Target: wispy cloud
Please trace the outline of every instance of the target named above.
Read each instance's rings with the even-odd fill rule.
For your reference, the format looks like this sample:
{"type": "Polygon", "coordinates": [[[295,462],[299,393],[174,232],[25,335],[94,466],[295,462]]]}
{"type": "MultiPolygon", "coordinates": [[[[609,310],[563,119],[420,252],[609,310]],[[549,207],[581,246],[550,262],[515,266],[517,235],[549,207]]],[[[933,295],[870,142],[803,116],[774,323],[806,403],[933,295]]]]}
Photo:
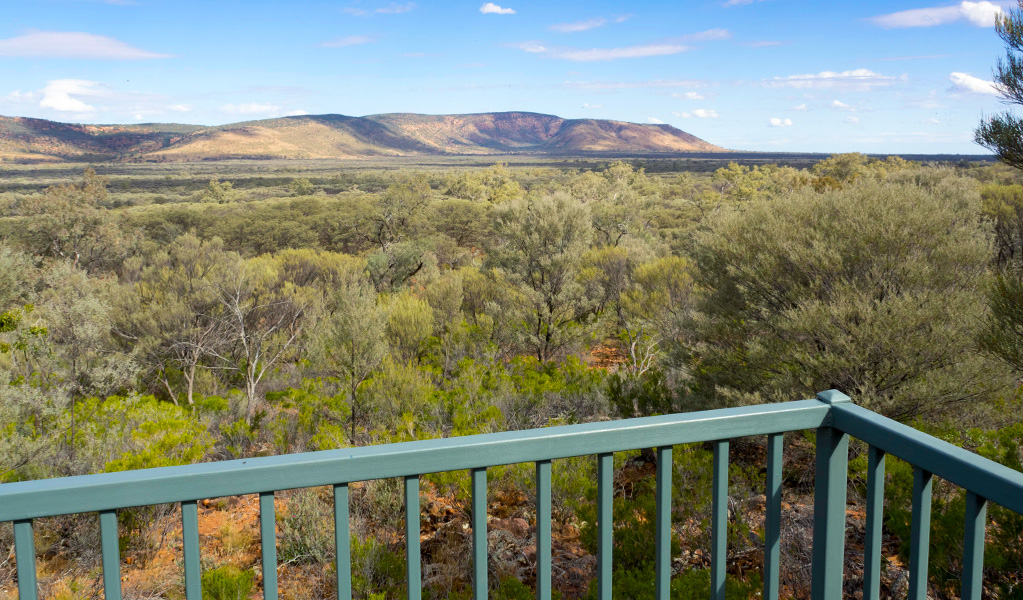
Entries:
{"type": "Polygon", "coordinates": [[[857,124],[861,123],[859,118],[854,116],[851,116],[844,119],[843,118],[843,122],[847,124],[857,124]]]}
{"type": "Polygon", "coordinates": [[[682,118],[718,118],[719,116],[718,112],[714,109],[696,109],[691,112],[673,112],[672,114],[677,117],[682,118]]]}
{"type": "Polygon", "coordinates": [[[655,79],[657,80],[633,81],[625,82],[617,81],[566,81],[563,85],[569,88],[576,89],[600,91],[612,91],[628,89],[657,88],[688,87],[703,87],[707,82],[700,80],[673,80],[655,79]]]}
{"type": "Polygon", "coordinates": [[[104,36],[80,32],[31,31],[23,35],[0,40],[0,56],[13,57],[37,57],[116,60],[136,60],[168,58],[172,55],[156,53],[136,48],[118,40],[104,36]]]}
{"type": "Polygon", "coordinates": [[[603,106],[599,104],[595,104],[583,103],[582,106],[583,109],[603,109],[603,106]]]}
{"type": "Polygon", "coordinates": [[[603,26],[609,22],[604,18],[593,18],[585,20],[569,23],[562,23],[549,26],[550,30],[562,33],[574,33],[589,30],[603,26]]]}
{"type": "Polygon", "coordinates": [[[877,59],[877,60],[889,62],[894,61],[920,60],[927,59],[934,59],[947,58],[951,55],[945,54],[938,54],[934,55],[928,55],[906,56],[889,57],[877,59]]]}
{"type": "Polygon", "coordinates": [[[370,16],[372,14],[399,14],[409,12],[415,9],[417,5],[413,2],[409,2],[401,4],[397,3],[392,3],[387,6],[377,8],[372,10],[359,7],[347,7],[341,8],[341,12],[355,16],[362,17],[370,16]]]}
{"type": "Polygon", "coordinates": [[[856,112],[856,108],[850,105],[838,100],[833,100],[830,106],[835,109],[843,111],[852,112],[856,112]]]}
{"type": "Polygon", "coordinates": [[[321,43],[320,47],[332,48],[347,47],[369,43],[373,41],[371,37],[364,35],[350,35],[321,43]]]}
{"type": "Polygon", "coordinates": [[[670,55],[681,53],[691,49],[690,47],[684,45],[667,43],[632,46],[616,48],[599,48],[585,49],[566,47],[550,47],[538,42],[523,42],[512,46],[529,53],[540,54],[552,58],[580,62],[591,62],[670,55]]]}
{"type": "Polygon", "coordinates": [[[793,107],[790,110],[798,112],[808,112],[809,110],[805,102],[801,104],[793,107]]]}
{"type": "Polygon", "coordinates": [[[803,74],[778,77],[762,80],[760,84],[770,87],[790,87],[800,89],[818,88],[823,89],[840,89],[852,91],[867,91],[877,87],[893,86],[898,80],[896,77],[883,75],[867,69],[857,69],[848,71],[838,72],[826,71],[815,74],[803,74]]]}
{"type": "Polygon", "coordinates": [[[996,16],[1003,12],[1002,6],[983,0],[978,2],[964,1],[957,5],[932,7],[913,9],[877,16],[870,19],[874,24],[884,28],[898,28],[931,27],[961,21],[965,21],[975,26],[982,27],[994,27],[996,16]]]}
{"type": "Polygon", "coordinates": [[[666,123],[662,120],[655,117],[648,117],[647,122],[651,124],[664,124],[666,123]]]}
{"type": "Polygon", "coordinates": [[[729,39],[733,36],[729,30],[722,28],[715,28],[691,34],[682,35],[679,39],[686,42],[711,41],[715,41],[729,39]]]}
{"type": "Polygon", "coordinates": [[[378,14],[400,14],[412,11],[417,5],[413,2],[407,2],[409,3],[399,4],[393,3],[385,7],[375,9],[374,12],[378,14]]]}
{"type": "Polygon", "coordinates": [[[231,104],[226,104],[220,107],[220,111],[226,114],[244,116],[280,117],[287,116],[298,116],[310,114],[307,111],[299,109],[287,109],[279,105],[267,103],[249,102],[251,103],[231,104]]]}
{"type": "Polygon", "coordinates": [[[949,77],[953,91],[987,95],[999,95],[997,88],[993,82],[981,79],[970,75],[966,73],[956,72],[952,72],[949,77]]]}
{"type": "Polygon", "coordinates": [[[728,7],[749,5],[757,2],[761,2],[765,0],[728,0],[721,5],[728,7]]]}
{"type": "Polygon", "coordinates": [[[680,98],[688,100],[704,100],[705,96],[699,92],[691,91],[685,92],[675,92],[671,93],[671,97],[680,98]]]}
{"type": "Polygon", "coordinates": [[[793,124],[792,120],[788,118],[769,118],[769,126],[774,127],[791,127],[793,124]]]}
{"type": "Polygon", "coordinates": [[[480,7],[479,11],[484,14],[495,14],[506,15],[517,14],[514,9],[502,7],[492,2],[487,2],[480,7]]]}

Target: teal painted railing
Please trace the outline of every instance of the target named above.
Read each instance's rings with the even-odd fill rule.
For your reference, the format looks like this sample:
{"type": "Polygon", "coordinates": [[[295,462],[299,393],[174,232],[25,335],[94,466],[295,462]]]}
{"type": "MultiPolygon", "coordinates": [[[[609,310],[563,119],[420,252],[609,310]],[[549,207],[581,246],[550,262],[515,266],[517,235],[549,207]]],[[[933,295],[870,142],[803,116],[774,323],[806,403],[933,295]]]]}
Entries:
{"type": "Polygon", "coordinates": [[[981,600],[986,504],[990,501],[1023,514],[1023,474],[1005,467],[852,404],[846,395],[831,389],[812,400],[387,445],[15,483],[0,485],[0,522],[13,521],[20,600],[38,599],[32,519],[75,513],[99,513],[105,593],[108,600],[121,600],[116,509],[173,502],[181,505],[186,599],[202,597],[197,502],[202,499],[247,494],[259,494],[264,599],[278,598],[274,492],[287,489],[333,485],[338,598],[351,599],[351,570],[348,483],[394,477],[405,479],[408,599],[421,598],[419,476],[428,473],[469,469],[472,480],[473,591],[476,599],[487,598],[487,467],[528,462],[536,464],[537,596],[542,600],[551,598],[551,460],[595,454],[598,467],[597,525],[599,598],[611,599],[613,452],[656,447],[656,598],[665,600],[669,597],[672,446],[685,443],[714,442],[711,581],[713,600],[725,600],[725,583],[729,438],[766,435],[768,439],[765,539],[764,600],[778,600],[783,433],[816,428],[817,445],[811,597],[815,600],[842,599],[849,437],[855,437],[869,444],[866,539],[863,599],[877,600],[880,591],[881,531],[885,455],[892,454],[914,465],[910,600],[926,599],[931,480],[936,475],[968,490],[964,540],[963,599],[981,600]]]}

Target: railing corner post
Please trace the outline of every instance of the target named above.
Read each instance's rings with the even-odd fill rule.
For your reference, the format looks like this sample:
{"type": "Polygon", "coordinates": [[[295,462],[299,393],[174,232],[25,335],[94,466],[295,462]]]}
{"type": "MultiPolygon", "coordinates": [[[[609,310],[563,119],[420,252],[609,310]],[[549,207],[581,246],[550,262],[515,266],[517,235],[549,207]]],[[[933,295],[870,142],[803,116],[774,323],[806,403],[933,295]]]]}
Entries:
{"type": "MultiPolygon", "coordinates": [[[[845,542],[849,435],[828,425],[817,428],[816,475],[814,497],[814,517],[811,600],[841,600],[842,594],[845,542]]],[[[829,390],[817,394],[817,400],[833,405],[852,402],[848,396],[837,390],[829,390]]]]}

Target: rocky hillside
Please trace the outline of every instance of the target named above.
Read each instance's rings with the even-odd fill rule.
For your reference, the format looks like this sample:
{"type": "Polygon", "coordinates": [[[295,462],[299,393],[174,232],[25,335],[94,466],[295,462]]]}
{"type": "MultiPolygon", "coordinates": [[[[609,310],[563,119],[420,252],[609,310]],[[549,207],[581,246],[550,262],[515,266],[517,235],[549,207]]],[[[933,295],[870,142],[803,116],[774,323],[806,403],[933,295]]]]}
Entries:
{"type": "Polygon", "coordinates": [[[79,125],[16,117],[0,117],[0,160],[134,160],[185,161],[239,158],[348,158],[418,155],[557,154],[601,153],[626,154],[716,152],[725,150],[671,126],[588,119],[568,119],[536,113],[508,112],[459,115],[425,115],[401,113],[355,117],[340,115],[308,115],[243,122],[215,127],[169,124],[113,125],[79,125]]]}

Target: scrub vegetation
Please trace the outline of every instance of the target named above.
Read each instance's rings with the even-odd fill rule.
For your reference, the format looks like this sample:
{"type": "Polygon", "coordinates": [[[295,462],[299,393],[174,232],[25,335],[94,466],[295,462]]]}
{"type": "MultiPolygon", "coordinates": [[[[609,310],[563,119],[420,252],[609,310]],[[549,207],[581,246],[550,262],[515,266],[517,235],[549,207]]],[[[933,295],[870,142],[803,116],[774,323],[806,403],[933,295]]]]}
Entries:
{"type": "MultiPolygon", "coordinates": [[[[860,404],[1019,470],[1023,429],[1023,310],[1023,174],[1001,164],[919,163],[847,153],[795,166],[655,160],[625,162],[537,160],[490,165],[336,161],[0,166],[0,483],[490,432],[809,398],[822,389],[839,388],[860,404]]],[[[404,532],[401,482],[384,480],[352,485],[353,572],[357,598],[404,597],[404,532]]],[[[329,489],[278,493],[278,541],[282,598],[334,598],[333,513],[329,489]]],[[[470,598],[469,474],[441,473],[422,477],[424,593],[430,598],[470,598]]],[[[494,598],[532,598],[536,569],[531,464],[490,469],[490,579],[494,598]]],[[[595,597],[595,459],[554,460],[554,584],[563,598],[595,597]]],[[[637,451],[615,455],[615,597],[653,598],[653,453],[637,451]]],[[[256,501],[246,496],[200,503],[205,597],[247,598],[261,590],[256,501]]],[[[675,449],[672,599],[705,598],[709,593],[710,446],[693,445],[675,449]]],[[[142,507],[119,511],[126,598],[184,598],[176,507],[142,507]]],[[[765,439],[732,442],[729,515],[729,598],[755,598],[761,589],[765,439]]],[[[40,520],[37,543],[44,597],[74,599],[100,596],[98,526],[90,515],[40,520]]],[[[811,434],[786,438],[782,586],[784,597],[808,597],[814,439],[811,434]]],[[[958,598],[963,492],[936,481],[930,592],[937,598],[958,598]]],[[[906,594],[911,470],[890,459],[886,497],[884,597],[906,594]]],[[[1019,598],[1023,583],[1023,516],[992,508],[985,575],[990,598],[1019,598]]],[[[846,586],[850,596],[861,586],[866,449],[853,444],[846,586]]],[[[0,595],[16,593],[11,528],[0,527],[0,595]]]]}

